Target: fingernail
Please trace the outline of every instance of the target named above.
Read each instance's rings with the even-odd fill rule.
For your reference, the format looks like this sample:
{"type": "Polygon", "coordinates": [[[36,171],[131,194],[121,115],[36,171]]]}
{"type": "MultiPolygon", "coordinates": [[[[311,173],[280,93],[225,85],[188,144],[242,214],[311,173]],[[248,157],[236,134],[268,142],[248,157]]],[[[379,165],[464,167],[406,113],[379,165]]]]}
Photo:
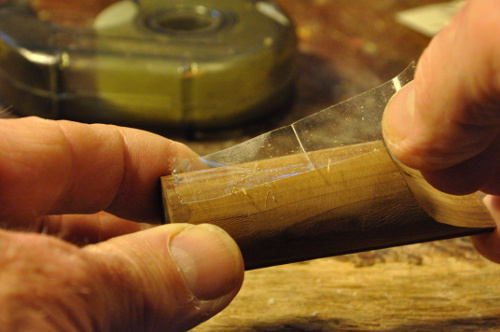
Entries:
{"type": "Polygon", "coordinates": [[[382,123],[384,138],[389,148],[397,144],[406,138],[409,134],[413,123],[414,113],[414,107],[415,99],[414,86],[413,82],[410,82],[391,98],[386,107],[384,114],[382,123]]]}
{"type": "Polygon", "coordinates": [[[229,293],[237,287],[239,287],[243,268],[243,265],[239,248],[229,235],[221,229],[212,225],[205,224],[191,227],[181,232],[172,239],[170,246],[170,252],[185,281],[186,285],[197,299],[202,300],[212,300],[217,299],[229,293]]]}

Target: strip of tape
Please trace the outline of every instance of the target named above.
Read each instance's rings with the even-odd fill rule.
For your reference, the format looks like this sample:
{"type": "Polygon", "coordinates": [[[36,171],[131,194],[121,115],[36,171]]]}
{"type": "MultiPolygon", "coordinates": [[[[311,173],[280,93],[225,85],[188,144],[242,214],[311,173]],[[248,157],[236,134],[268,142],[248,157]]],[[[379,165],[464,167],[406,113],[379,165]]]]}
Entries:
{"type": "Polygon", "coordinates": [[[371,90],[298,121],[289,126],[283,127],[263,134],[240,144],[196,160],[182,160],[173,173],[179,175],[179,184],[176,189],[182,201],[187,204],[193,202],[214,199],[269,182],[281,177],[287,177],[324,167],[309,159],[308,153],[321,150],[375,141],[382,140],[381,120],[385,106],[393,95],[413,78],[415,66],[412,64],[395,78],[371,90]],[[210,170],[215,167],[226,167],[234,180],[209,192],[200,192],[184,191],[183,183],[197,181],[211,176],[210,170]],[[282,157],[292,155],[297,155],[297,164],[279,168],[265,170],[244,168],[238,166],[256,161],[282,157]],[[198,171],[196,176],[190,175],[189,179],[184,179],[181,184],[181,174],[194,171],[198,171]]]}
{"type": "MultiPolygon", "coordinates": [[[[266,189],[269,195],[263,195],[265,209],[269,208],[270,187],[291,177],[304,175],[308,172],[319,172],[325,169],[335,171],[339,166],[348,164],[351,159],[377,152],[377,155],[388,155],[383,141],[381,123],[384,110],[391,97],[405,85],[413,79],[415,68],[413,63],[395,78],[371,90],[298,121],[289,126],[274,130],[220,152],[200,158],[180,161],[172,176],[176,199],[183,206],[217,200],[230,195],[245,194],[258,187],[266,189]],[[338,149],[334,157],[316,157],[330,149],[338,149]],[[340,153],[342,147],[348,147],[349,153],[340,153]]],[[[436,221],[458,227],[479,228],[493,228],[495,223],[478,195],[456,196],[445,194],[435,189],[426,182],[418,171],[410,169],[395,160],[395,171],[399,170],[413,196],[424,211],[436,221]]]]}

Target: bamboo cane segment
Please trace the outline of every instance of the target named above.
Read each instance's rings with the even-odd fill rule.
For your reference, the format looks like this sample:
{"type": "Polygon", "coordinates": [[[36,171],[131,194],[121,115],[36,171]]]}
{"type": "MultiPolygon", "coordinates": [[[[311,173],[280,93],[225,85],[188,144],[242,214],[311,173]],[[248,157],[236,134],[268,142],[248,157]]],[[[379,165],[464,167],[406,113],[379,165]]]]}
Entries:
{"type": "Polygon", "coordinates": [[[415,171],[400,168],[391,158],[382,141],[366,143],[252,162],[235,166],[206,169],[188,173],[166,176],[161,179],[166,221],[174,223],[213,223],[225,229],[239,244],[248,269],[299,261],[360,251],[473,234],[489,231],[495,226],[493,220],[477,195],[451,196],[435,190],[415,171]],[[254,179],[256,184],[250,185],[254,179]]]}

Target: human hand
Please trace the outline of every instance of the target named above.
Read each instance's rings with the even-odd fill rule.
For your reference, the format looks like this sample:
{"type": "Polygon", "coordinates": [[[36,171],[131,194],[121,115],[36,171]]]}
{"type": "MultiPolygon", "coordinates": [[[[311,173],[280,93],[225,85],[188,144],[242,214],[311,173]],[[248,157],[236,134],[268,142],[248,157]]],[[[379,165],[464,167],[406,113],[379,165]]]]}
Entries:
{"type": "Polygon", "coordinates": [[[227,306],[239,290],[243,279],[243,263],[238,247],[224,231],[210,225],[194,226],[179,224],[160,226],[141,231],[139,224],[128,220],[159,223],[161,216],[159,177],[170,173],[174,158],[186,158],[194,155],[187,147],[153,134],[137,130],[103,125],[89,125],[66,121],[52,121],[35,118],[0,119],[0,225],[4,228],[0,232],[0,331],[168,331],[186,330],[206,320],[227,306]]]}
{"type": "MultiPolygon", "coordinates": [[[[419,60],[414,81],[397,93],[389,103],[384,114],[383,127],[386,143],[394,156],[408,166],[420,170],[429,183],[442,191],[453,194],[467,194],[479,190],[492,195],[500,195],[500,41],[496,33],[500,27],[497,13],[500,9],[500,2],[493,0],[469,0],[464,7],[453,19],[448,26],[435,36],[419,60]]],[[[491,260],[500,263],[500,232],[498,228],[494,233],[474,237],[473,241],[478,251],[491,260]]],[[[484,200],[499,224],[500,218],[500,196],[489,196],[484,200]]]]}

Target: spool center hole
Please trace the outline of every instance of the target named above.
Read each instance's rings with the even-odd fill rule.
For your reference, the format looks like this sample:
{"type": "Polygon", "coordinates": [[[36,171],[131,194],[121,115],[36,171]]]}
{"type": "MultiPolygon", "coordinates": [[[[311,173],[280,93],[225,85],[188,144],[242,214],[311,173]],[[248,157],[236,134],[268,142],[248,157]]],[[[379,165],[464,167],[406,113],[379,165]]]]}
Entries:
{"type": "Polygon", "coordinates": [[[145,22],[146,26],[155,31],[162,33],[192,33],[201,32],[217,28],[222,24],[222,17],[219,11],[213,10],[209,10],[204,7],[200,6],[196,7],[179,8],[168,10],[150,15],[145,22]]]}
{"type": "Polygon", "coordinates": [[[195,15],[184,14],[182,15],[167,17],[160,18],[157,23],[159,27],[163,29],[175,31],[191,31],[200,30],[212,26],[214,22],[210,17],[199,15],[195,16],[195,15]]]}

